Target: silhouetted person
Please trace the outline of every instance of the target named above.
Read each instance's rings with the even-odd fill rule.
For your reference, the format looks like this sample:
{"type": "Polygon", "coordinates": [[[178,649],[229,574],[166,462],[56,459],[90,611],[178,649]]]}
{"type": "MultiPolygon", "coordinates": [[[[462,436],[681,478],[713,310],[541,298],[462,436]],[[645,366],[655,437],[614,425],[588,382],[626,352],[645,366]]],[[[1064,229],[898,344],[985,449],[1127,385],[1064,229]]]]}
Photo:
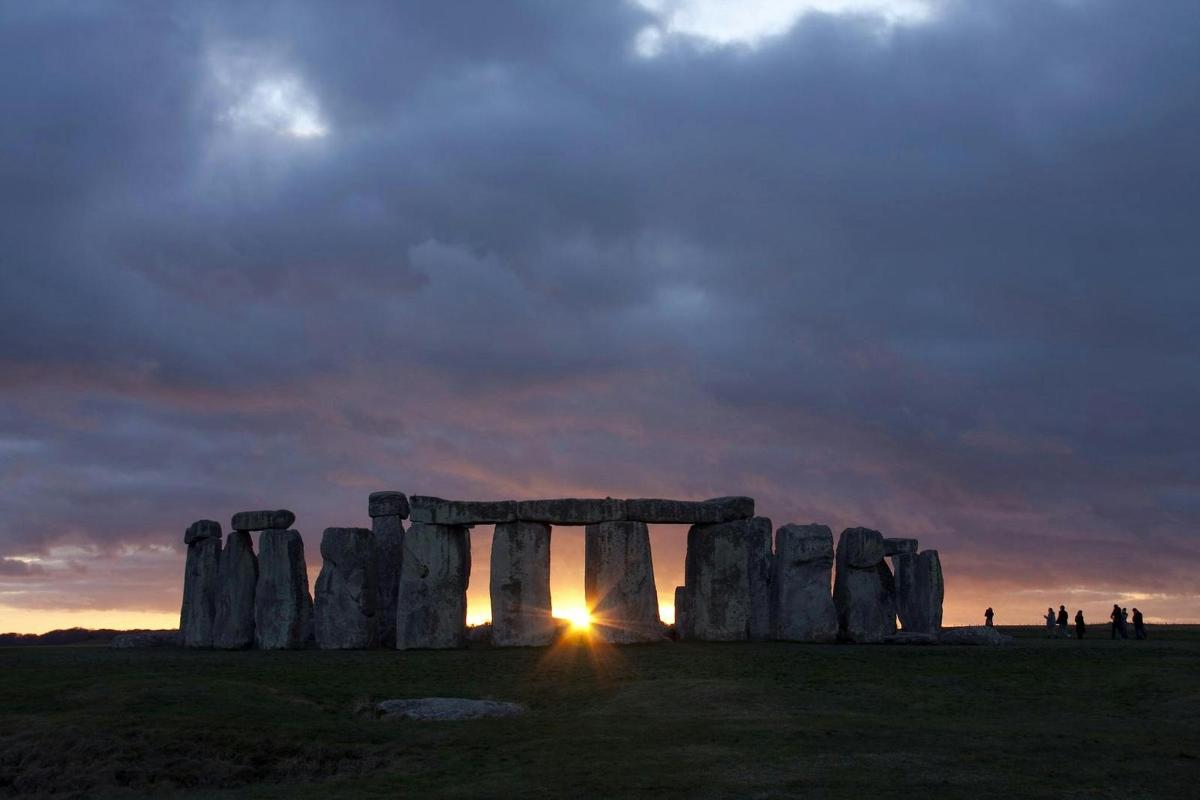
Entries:
{"type": "Polygon", "coordinates": [[[1069,622],[1068,613],[1065,608],[1065,605],[1061,605],[1056,618],[1057,625],[1056,634],[1056,638],[1060,636],[1064,638],[1069,638],[1069,633],[1068,626],[1069,622]]]}
{"type": "Polygon", "coordinates": [[[993,621],[994,613],[992,608],[988,607],[984,612],[985,620],[985,626],[989,627],[993,627],[993,621]]]}
{"type": "Polygon", "coordinates": [[[1129,613],[1127,608],[1121,608],[1121,630],[1122,638],[1128,638],[1129,626],[1129,613]]]}
{"type": "Polygon", "coordinates": [[[1086,626],[1084,616],[1081,609],[1077,611],[1074,619],[1077,639],[1082,640],[1086,633],[1086,626]]]}
{"type": "Polygon", "coordinates": [[[1111,639],[1116,639],[1119,633],[1122,639],[1128,638],[1121,624],[1122,618],[1122,612],[1119,605],[1114,604],[1112,612],[1110,613],[1111,625],[1111,639]]]}
{"type": "Polygon", "coordinates": [[[1135,634],[1135,638],[1139,640],[1144,640],[1148,638],[1145,628],[1143,614],[1135,607],[1132,615],[1135,634]]]}
{"type": "Polygon", "coordinates": [[[1056,620],[1056,614],[1052,608],[1048,608],[1045,617],[1045,622],[1047,633],[1047,638],[1053,638],[1056,620]]]}

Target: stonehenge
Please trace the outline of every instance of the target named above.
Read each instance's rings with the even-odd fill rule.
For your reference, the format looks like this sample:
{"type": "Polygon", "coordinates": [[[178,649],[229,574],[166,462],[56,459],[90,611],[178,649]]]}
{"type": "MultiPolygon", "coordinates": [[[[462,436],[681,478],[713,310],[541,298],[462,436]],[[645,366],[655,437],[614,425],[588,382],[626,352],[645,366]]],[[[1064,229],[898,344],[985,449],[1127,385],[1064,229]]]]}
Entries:
{"type": "Polygon", "coordinates": [[[320,547],[322,565],[315,587],[314,612],[314,635],[317,646],[322,649],[364,649],[376,643],[376,607],[378,599],[376,550],[372,529],[362,528],[331,528],[325,528],[320,547]]]}
{"type": "Polygon", "coordinates": [[[218,597],[213,640],[213,646],[220,649],[244,649],[253,645],[255,628],[255,599],[258,576],[258,560],[254,552],[250,532],[234,530],[228,537],[221,555],[218,597]]]}
{"type": "Polygon", "coordinates": [[[183,595],[180,618],[180,643],[186,647],[212,647],[217,601],[222,532],[220,524],[211,520],[199,520],[190,525],[185,532],[184,541],[187,546],[183,595]]]}
{"type": "Polygon", "coordinates": [[[838,618],[839,638],[852,642],[879,642],[896,632],[896,616],[895,585],[891,570],[886,565],[884,541],[880,532],[861,527],[844,530],[839,538],[836,554],[836,573],[833,596],[838,618]]]}
{"type": "Polygon", "coordinates": [[[313,602],[310,594],[302,538],[296,530],[269,529],[262,532],[260,540],[259,574],[255,592],[255,646],[260,649],[298,649],[306,647],[313,637],[313,602]]]}
{"type": "Polygon", "coordinates": [[[402,492],[384,491],[370,494],[368,500],[368,513],[371,518],[374,544],[377,576],[376,625],[376,643],[383,647],[395,647],[396,613],[400,574],[403,558],[403,539],[405,531],[403,522],[410,514],[409,500],[402,492]]]}
{"type": "Polygon", "coordinates": [[[396,648],[401,649],[429,649],[463,647],[466,640],[466,594],[471,570],[470,531],[466,526],[414,522],[404,535],[405,553],[399,577],[396,619],[396,648]]]}
{"type": "Polygon", "coordinates": [[[830,592],[834,555],[832,531],[826,526],[817,524],[801,525],[789,524],[776,530],[774,565],[772,584],[772,638],[787,641],[829,642],[836,640],[838,633],[838,617],[830,592]]]}
{"type": "Polygon", "coordinates": [[[685,577],[682,598],[685,609],[685,625],[676,627],[680,638],[713,641],[766,640],[771,634],[771,575],[772,569],[771,520],[761,517],[718,523],[693,525],[688,532],[685,577]]]}
{"type": "Polygon", "coordinates": [[[920,551],[915,538],[887,538],[868,528],[846,528],[834,546],[832,530],[821,524],[786,524],[773,531],[771,519],[755,515],[754,499],[737,495],[698,501],[645,498],[567,498],[532,500],[462,501],[382,490],[369,494],[367,508],[372,527],[326,527],[320,544],[321,568],[311,595],[302,538],[288,509],[234,513],[223,549],[221,524],[207,519],[195,522],[185,530],[186,560],[178,642],[190,648],[455,649],[468,645],[467,598],[472,562],[470,528],[494,524],[489,567],[492,625],[473,628],[470,641],[504,647],[551,645],[563,627],[553,616],[550,587],[551,541],[554,525],[584,527],[584,593],[595,638],[613,644],[663,641],[667,631],[660,618],[648,525],[688,525],[683,585],[674,588],[675,638],[700,641],[893,642],[898,636],[940,642],[944,583],[938,551],[920,551]],[[251,533],[260,530],[257,556],[251,533]]]}
{"type": "Polygon", "coordinates": [[[939,555],[937,550],[926,550],[921,552],[901,553],[893,557],[895,573],[897,613],[902,629],[906,632],[936,634],[941,629],[944,586],[939,555]]]}
{"type": "Polygon", "coordinates": [[[556,625],[552,615],[550,585],[550,549],[551,525],[539,522],[514,521],[497,524],[492,542],[490,594],[492,614],[492,643],[498,646],[533,646],[549,644],[554,637],[556,625]]]}

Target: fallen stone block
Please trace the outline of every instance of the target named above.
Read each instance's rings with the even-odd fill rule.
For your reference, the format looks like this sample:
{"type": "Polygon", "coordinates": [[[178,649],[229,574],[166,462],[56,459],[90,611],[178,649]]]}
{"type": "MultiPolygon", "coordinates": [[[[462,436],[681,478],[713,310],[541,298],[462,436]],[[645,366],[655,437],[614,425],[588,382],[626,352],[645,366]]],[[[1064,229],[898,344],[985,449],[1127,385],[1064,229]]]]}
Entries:
{"type": "Polygon", "coordinates": [[[648,529],[644,522],[608,521],[588,525],[585,530],[585,597],[592,619],[592,628],[600,638],[611,643],[625,643],[659,641],[665,637],[659,615],[648,529]]]}
{"type": "Polygon", "coordinates": [[[343,528],[331,527],[324,530],[320,548],[323,563],[315,587],[314,610],[314,632],[317,646],[323,649],[364,649],[376,644],[376,604],[378,596],[375,540],[371,530],[362,528],[343,528]]]}
{"type": "Polygon", "coordinates": [[[258,561],[254,551],[250,533],[245,531],[232,531],[227,539],[221,557],[218,600],[215,620],[213,646],[222,649],[242,649],[251,647],[254,643],[255,619],[255,597],[258,578],[258,561]]]}
{"type": "Polygon", "coordinates": [[[183,593],[180,616],[179,641],[184,647],[203,648],[212,647],[219,583],[219,572],[222,540],[220,525],[210,520],[200,520],[188,527],[184,537],[187,547],[183,593]]]}
{"type": "Polygon", "coordinates": [[[370,494],[368,500],[368,513],[371,518],[390,516],[396,516],[402,519],[408,518],[410,511],[409,500],[404,493],[396,491],[378,491],[370,494]]]}
{"type": "Polygon", "coordinates": [[[775,539],[774,571],[771,583],[773,638],[788,641],[830,642],[836,640],[838,632],[838,619],[831,593],[831,584],[834,553],[832,531],[826,526],[817,524],[801,525],[790,524],[777,529],[775,539]]]}
{"type": "Polygon", "coordinates": [[[767,640],[771,633],[771,575],[772,571],[771,522],[768,518],[756,517],[716,524],[693,525],[688,533],[685,572],[687,611],[686,638],[707,641],[767,640]]]}
{"type": "Polygon", "coordinates": [[[255,593],[255,644],[260,649],[303,649],[313,640],[313,604],[310,592],[302,538],[296,530],[264,530],[260,538],[259,575],[255,593]]]}
{"type": "Polygon", "coordinates": [[[405,551],[398,587],[396,645],[398,649],[463,647],[466,642],[466,595],[471,571],[470,530],[466,527],[414,522],[404,535],[405,551]]]}
{"type": "Polygon", "coordinates": [[[517,503],[513,501],[453,501],[427,496],[413,496],[410,500],[412,522],[453,526],[484,524],[495,524],[517,520],[517,503]]]}
{"type": "Polygon", "coordinates": [[[939,643],[946,645],[982,645],[982,646],[1011,644],[1015,641],[1013,637],[1001,633],[995,627],[981,626],[953,628],[943,629],[937,636],[939,643]]]}
{"type": "Polygon", "coordinates": [[[940,643],[937,635],[928,633],[916,633],[900,631],[894,634],[883,637],[882,643],[893,645],[936,645],[940,643]]]}
{"type": "Polygon", "coordinates": [[[296,520],[295,514],[288,510],[282,509],[280,510],[264,510],[239,512],[234,514],[231,521],[231,528],[235,530],[250,531],[273,530],[287,530],[296,520]]]}
{"type": "Polygon", "coordinates": [[[638,521],[653,524],[712,524],[754,517],[755,501],[748,497],[733,496],[716,498],[702,501],[686,501],[663,499],[625,499],[625,519],[632,521],[638,521]]]}
{"type": "Polygon", "coordinates": [[[422,698],[385,700],[377,704],[376,709],[383,718],[400,718],[421,721],[459,721],[489,718],[502,718],[518,716],[527,712],[526,707],[520,704],[500,701],[453,698],[422,698]]]}
{"type": "Polygon", "coordinates": [[[625,515],[625,505],[623,500],[610,498],[598,499],[585,499],[568,498],[564,499],[533,500],[518,502],[516,515],[519,520],[562,525],[587,525],[624,520],[625,515]]]}
{"type": "Polygon", "coordinates": [[[552,616],[550,582],[550,554],[551,526],[544,523],[519,521],[497,524],[493,537],[490,565],[491,574],[490,589],[492,617],[492,643],[497,646],[540,646],[549,644],[555,636],[556,624],[552,616]]]}
{"type": "Polygon", "coordinates": [[[179,646],[179,636],[177,631],[149,631],[147,632],[130,632],[117,634],[109,641],[109,647],[116,649],[143,649],[179,646]]]}

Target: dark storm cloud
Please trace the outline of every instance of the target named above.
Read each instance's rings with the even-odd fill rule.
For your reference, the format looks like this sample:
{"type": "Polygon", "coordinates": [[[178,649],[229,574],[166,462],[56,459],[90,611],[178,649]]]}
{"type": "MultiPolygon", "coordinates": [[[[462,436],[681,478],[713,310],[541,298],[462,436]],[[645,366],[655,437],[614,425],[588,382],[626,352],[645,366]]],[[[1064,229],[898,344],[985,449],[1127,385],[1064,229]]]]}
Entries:
{"type": "MultiPolygon", "coordinates": [[[[358,4],[353,8],[263,4],[34,4],[0,11],[0,392],[0,556],[51,554],[56,547],[96,548],[119,581],[124,546],[176,542],[187,521],[266,503],[296,507],[306,531],[362,517],[363,494],[378,487],[474,495],[753,493],[777,522],[817,520],[918,535],[973,585],[1152,590],[1173,596],[1172,615],[1196,617],[1200,491],[1198,243],[1200,95],[1200,13],[1194,3],[1030,2],[946,4],[929,22],[882,31],[873,18],[812,15],[754,49],[668,36],[658,57],[639,58],[632,44],[651,16],[619,3],[358,4]],[[279,128],[309,102],[327,134],[298,139],[279,128]],[[282,112],[246,100],[263,87],[295,92],[282,112]]],[[[81,606],[96,606],[95,576],[50,569],[59,587],[79,585],[81,606]]]]}

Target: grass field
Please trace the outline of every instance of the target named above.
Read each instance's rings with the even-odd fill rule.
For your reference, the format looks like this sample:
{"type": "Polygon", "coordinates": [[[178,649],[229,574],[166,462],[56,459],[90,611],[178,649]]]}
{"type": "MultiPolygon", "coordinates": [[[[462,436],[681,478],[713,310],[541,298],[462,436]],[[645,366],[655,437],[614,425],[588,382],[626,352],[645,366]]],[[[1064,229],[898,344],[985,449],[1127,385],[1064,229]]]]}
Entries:
{"type": "Polygon", "coordinates": [[[1037,630],[1018,631],[1018,644],[1001,648],[675,643],[610,649],[577,640],[548,649],[476,649],[453,652],[224,652],[53,647],[0,649],[0,795],[275,797],[904,797],[1196,798],[1200,793],[1200,629],[1156,630],[1151,642],[1109,642],[1106,630],[1083,642],[1042,640],[1037,630]],[[523,718],[450,723],[376,720],[372,704],[382,698],[460,696],[520,701],[532,709],[523,718]]]}

